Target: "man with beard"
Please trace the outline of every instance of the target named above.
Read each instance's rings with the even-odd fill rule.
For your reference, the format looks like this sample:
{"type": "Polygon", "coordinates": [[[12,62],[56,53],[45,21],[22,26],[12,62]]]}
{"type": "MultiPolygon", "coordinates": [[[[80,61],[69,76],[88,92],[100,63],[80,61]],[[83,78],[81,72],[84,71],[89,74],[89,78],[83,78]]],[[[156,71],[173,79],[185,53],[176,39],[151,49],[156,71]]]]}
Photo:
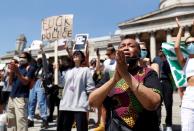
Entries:
{"type": "Polygon", "coordinates": [[[138,66],[138,63],[140,55],[140,48],[138,43],[132,38],[127,35],[122,40],[119,46],[119,50],[116,53],[116,64],[117,62],[116,68],[114,72],[105,72],[103,80],[100,83],[98,88],[90,94],[89,98],[89,102],[91,106],[97,107],[103,103],[107,111],[106,123],[105,127],[107,131],[140,131],[144,130],[155,131],[159,131],[159,127],[158,123],[157,112],[156,111],[161,102],[160,89],[160,83],[156,72],[150,68],[138,66]]]}
{"type": "Polygon", "coordinates": [[[13,74],[14,73],[15,75],[13,79],[13,84],[8,103],[8,109],[7,113],[8,117],[8,131],[26,131],[28,130],[27,119],[27,107],[29,92],[29,85],[32,80],[34,76],[35,70],[36,69],[31,62],[32,62],[32,58],[30,54],[26,52],[23,52],[19,57],[19,66],[15,64],[11,64],[10,63],[9,68],[13,74]]]}

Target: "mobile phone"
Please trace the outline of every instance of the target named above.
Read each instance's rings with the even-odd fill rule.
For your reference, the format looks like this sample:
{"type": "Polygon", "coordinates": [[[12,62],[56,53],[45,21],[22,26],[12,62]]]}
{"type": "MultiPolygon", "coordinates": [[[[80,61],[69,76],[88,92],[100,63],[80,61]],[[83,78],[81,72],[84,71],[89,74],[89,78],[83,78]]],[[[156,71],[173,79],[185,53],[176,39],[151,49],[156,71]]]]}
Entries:
{"type": "Polygon", "coordinates": [[[86,34],[77,34],[75,38],[75,43],[73,49],[75,51],[85,51],[87,43],[88,37],[90,35],[86,34]]]}

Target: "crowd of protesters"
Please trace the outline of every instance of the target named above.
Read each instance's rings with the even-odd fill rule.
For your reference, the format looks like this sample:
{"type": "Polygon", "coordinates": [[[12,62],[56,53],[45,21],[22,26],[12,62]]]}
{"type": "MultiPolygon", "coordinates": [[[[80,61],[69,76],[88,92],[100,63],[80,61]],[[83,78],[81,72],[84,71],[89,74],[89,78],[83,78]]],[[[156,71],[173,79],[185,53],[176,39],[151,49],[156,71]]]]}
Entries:
{"type": "MultiPolygon", "coordinates": [[[[100,49],[96,48],[96,58],[89,58],[89,50],[87,45],[85,51],[76,50],[72,52],[65,43],[64,48],[68,52],[68,56],[62,57],[56,65],[51,59],[47,59],[44,51],[41,46],[38,58],[33,58],[29,52],[23,52],[17,57],[13,57],[6,67],[0,70],[0,114],[6,114],[7,122],[5,125],[8,131],[27,131],[29,127],[34,127],[35,112],[38,108],[40,118],[42,121],[41,128],[48,128],[50,123],[55,119],[53,113],[56,105],[58,107],[57,116],[57,131],[70,131],[74,125],[78,131],[88,131],[89,111],[92,107],[97,109],[97,118],[95,131],[157,131],[161,131],[161,108],[163,100],[166,111],[166,131],[172,131],[172,123],[173,88],[171,81],[171,73],[169,65],[161,48],[160,49],[157,56],[151,62],[149,50],[144,42],[138,42],[132,37],[127,35],[121,38],[121,42],[116,50],[112,44],[107,45],[106,53],[107,59],[101,59],[100,49]],[[54,78],[54,72],[55,68],[59,70],[58,77],[59,81],[57,85],[53,84],[54,78]]],[[[181,122],[183,131],[187,131],[194,130],[193,113],[194,106],[193,101],[193,70],[190,63],[193,61],[194,47],[194,37],[189,37],[186,41],[187,47],[189,54],[189,58],[185,59],[180,50],[180,41],[183,28],[177,18],[177,23],[179,30],[175,46],[175,50],[179,62],[184,68],[188,82],[188,86],[182,99],[181,112],[181,122]]]]}

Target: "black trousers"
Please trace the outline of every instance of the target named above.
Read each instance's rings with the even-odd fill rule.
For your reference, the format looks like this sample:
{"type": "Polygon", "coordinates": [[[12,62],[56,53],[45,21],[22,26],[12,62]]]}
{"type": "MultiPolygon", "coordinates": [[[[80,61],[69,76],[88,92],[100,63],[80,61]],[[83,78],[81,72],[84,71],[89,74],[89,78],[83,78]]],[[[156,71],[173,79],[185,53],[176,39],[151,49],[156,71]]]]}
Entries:
{"type": "Polygon", "coordinates": [[[78,131],[88,131],[88,125],[87,112],[83,112],[67,111],[59,111],[59,114],[57,122],[57,131],[71,131],[72,126],[75,119],[77,130],[78,131]]]}
{"type": "Polygon", "coordinates": [[[55,108],[56,105],[57,107],[57,114],[59,114],[59,106],[60,100],[57,96],[57,95],[52,93],[48,95],[47,94],[48,105],[49,111],[49,115],[48,119],[52,119],[51,120],[53,119],[53,115],[55,108]]]}
{"type": "MultiPolygon", "coordinates": [[[[166,126],[172,126],[172,114],[173,98],[173,88],[171,83],[170,80],[166,79],[164,80],[162,80],[160,81],[162,89],[161,90],[163,97],[163,101],[165,106],[166,112],[166,118],[165,120],[166,126]]],[[[161,105],[160,107],[157,112],[158,112],[159,122],[160,125],[161,121],[161,105]]]]}
{"type": "Polygon", "coordinates": [[[4,106],[4,110],[5,109],[8,103],[9,98],[10,94],[10,92],[6,91],[1,91],[1,99],[4,106]]]}
{"type": "Polygon", "coordinates": [[[57,109],[57,114],[59,114],[58,110],[59,110],[60,99],[59,99],[57,95],[59,95],[57,93],[57,89],[51,89],[50,93],[47,95],[48,105],[49,111],[49,115],[48,119],[51,120],[53,120],[53,115],[55,107],[56,105],[57,107],[58,111],[57,109]]]}

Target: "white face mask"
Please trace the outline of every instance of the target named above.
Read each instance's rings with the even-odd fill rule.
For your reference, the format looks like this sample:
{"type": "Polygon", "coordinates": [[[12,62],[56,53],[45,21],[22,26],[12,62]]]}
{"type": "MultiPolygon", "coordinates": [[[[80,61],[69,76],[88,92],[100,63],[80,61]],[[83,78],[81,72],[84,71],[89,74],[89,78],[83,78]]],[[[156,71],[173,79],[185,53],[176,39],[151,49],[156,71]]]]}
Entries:
{"type": "Polygon", "coordinates": [[[20,58],[19,61],[20,65],[24,65],[28,63],[27,59],[25,58],[20,58]]]}

